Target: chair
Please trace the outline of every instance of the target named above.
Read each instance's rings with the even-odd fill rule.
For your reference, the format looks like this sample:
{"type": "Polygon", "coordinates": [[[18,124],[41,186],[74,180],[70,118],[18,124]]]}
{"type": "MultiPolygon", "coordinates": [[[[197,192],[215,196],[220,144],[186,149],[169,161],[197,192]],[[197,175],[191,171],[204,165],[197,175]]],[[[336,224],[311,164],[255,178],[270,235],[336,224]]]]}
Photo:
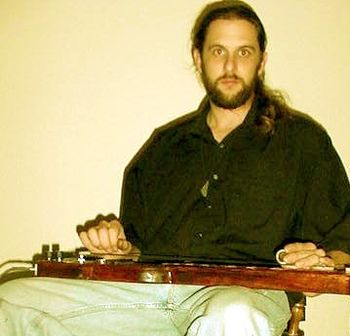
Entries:
{"type": "Polygon", "coordinates": [[[305,318],[305,307],[306,301],[304,296],[302,299],[294,304],[291,309],[291,317],[289,321],[288,326],[286,330],[282,335],[283,336],[304,336],[304,332],[299,328],[300,322],[304,320],[305,318]]]}

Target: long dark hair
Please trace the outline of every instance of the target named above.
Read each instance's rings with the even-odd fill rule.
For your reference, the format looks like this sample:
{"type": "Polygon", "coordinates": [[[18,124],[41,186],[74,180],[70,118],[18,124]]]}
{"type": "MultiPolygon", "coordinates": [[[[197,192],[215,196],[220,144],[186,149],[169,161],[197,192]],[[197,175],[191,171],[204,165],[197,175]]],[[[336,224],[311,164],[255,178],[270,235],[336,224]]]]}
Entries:
{"type": "MultiPolygon", "coordinates": [[[[265,52],[267,45],[267,36],[263,24],[252,7],[243,1],[239,0],[224,0],[211,3],[205,6],[197,18],[191,32],[191,40],[192,44],[191,49],[193,55],[194,50],[198,50],[202,55],[203,46],[208,28],[211,22],[220,19],[242,19],[248,21],[253,24],[256,29],[259,46],[262,53],[265,52]]],[[[283,95],[280,91],[270,89],[264,82],[263,77],[258,80],[257,86],[255,91],[261,113],[255,122],[260,132],[266,134],[273,134],[275,130],[276,121],[286,115],[290,115],[291,109],[288,105],[283,95]]]]}

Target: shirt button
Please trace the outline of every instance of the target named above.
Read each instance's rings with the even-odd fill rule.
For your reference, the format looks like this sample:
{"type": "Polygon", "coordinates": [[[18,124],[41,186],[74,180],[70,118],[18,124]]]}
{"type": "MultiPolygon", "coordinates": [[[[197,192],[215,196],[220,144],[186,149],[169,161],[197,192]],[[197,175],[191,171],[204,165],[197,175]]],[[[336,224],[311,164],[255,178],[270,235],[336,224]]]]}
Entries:
{"type": "Polygon", "coordinates": [[[196,232],[196,236],[198,239],[202,239],[203,237],[203,233],[202,232],[198,232],[197,234],[196,232]]]}
{"type": "Polygon", "coordinates": [[[219,178],[218,174],[213,174],[213,176],[212,176],[214,180],[218,180],[219,178]]]}
{"type": "Polygon", "coordinates": [[[221,149],[222,149],[226,146],[224,144],[220,144],[219,147],[221,149]]]}

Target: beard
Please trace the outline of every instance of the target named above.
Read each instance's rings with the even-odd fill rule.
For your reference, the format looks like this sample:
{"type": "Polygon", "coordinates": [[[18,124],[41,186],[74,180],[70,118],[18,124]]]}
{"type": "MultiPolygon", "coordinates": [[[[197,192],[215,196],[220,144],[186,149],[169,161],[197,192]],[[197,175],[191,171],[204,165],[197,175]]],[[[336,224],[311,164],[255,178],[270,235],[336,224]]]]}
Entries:
{"type": "Polygon", "coordinates": [[[235,109],[245,104],[250,97],[255,93],[259,80],[258,72],[256,72],[253,79],[248,83],[247,83],[241,78],[235,75],[224,75],[218,78],[214,81],[209,78],[204,67],[201,76],[202,82],[205,88],[209,98],[215,105],[221,108],[228,109],[235,109]],[[219,89],[219,81],[223,79],[233,79],[240,82],[242,86],[241,90],[234,94],[226,94],[219,89]]]}

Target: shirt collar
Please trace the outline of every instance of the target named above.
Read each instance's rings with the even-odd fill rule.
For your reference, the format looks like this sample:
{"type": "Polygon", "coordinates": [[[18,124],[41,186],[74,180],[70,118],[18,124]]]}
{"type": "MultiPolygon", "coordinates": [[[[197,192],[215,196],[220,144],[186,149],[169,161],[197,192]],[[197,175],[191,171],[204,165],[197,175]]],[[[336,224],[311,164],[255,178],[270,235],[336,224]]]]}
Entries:
{"type": "MultiPolygon", "coordinates": [[[[189,130],[190,133],[206,137],[210,135],[211,137],[211,132],[209,127],[207,124],[207,116],[210,109],[210,104],[208,96],[205,96],[201,102],[197,110],[196,116],[189,130]]],[[[252,106],[242,124],[233,131],[235,133],[244,133],[249,132],[250,136],[252,136],[252,133],[257,135],[255,121],[257,117],[258,113],[258,103],[256,98],[252,105],[252,106]]]]}

